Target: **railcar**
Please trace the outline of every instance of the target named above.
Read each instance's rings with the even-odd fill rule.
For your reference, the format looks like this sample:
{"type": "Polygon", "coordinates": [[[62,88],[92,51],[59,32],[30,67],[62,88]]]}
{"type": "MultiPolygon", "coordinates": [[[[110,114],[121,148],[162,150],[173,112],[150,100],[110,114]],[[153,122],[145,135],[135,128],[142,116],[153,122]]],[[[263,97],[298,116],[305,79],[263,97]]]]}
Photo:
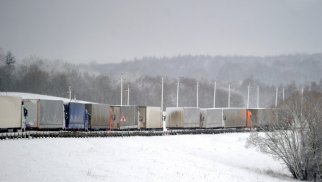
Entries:
{"type": "Polygon", "coordinates": [[[26,128],[29,129],[64,129],[65,127],[65,117],[63,101],[59,100],[53,100],[35,99],[31,99],[29,100],[23,100],[24,106],[27,111],[26,110],[27,113],[25,117],[26,123],[26,128]]]}
{"type": "Polygon", "coordinates": [[[74,130],[77,129],[84,130],[88,130],[88,126],[89,120],[88,122],[89,116],[88,118],[88,113],[85,108],[85,104],[81,103],[74,102],[70,102],[70,103],[64,105],[65,109],[65,114],[66,126],[65,124],[66,129],[70,129],[74,130]]]}
{"type": "Polygon", "coordinates": [[[167,128],[200,128],[200,109],[195,107],[169,107],[167,108],[166,109],[166,124],[167,128]]]}
{"type": "Polygon", "coordinates": [[[161,107],[142,106],[139,106],[138,111],[139,109],[139,117],[138,115],[139,123],[139,128],[142,129],[162,129],[163,127],[162,116],[161,107]]]}
{"type": "Polygon", "coordinates": [[[89,118],[89,123],[88,128],[93,130],[110,129],[111,117],[110,110],[110,106],[106,104],[101,104],[92,103],[88,104],[85,104],[85,109],[87,110],[89,118]]]}
{"type": "Polygon", "coordinates": [[[120,128],[118,128],[122,130],[127,129],[138,129],[139,127],[138,114],[139,116],[139,110],[138,106],[130,106],[126,105],[128,106],[121,106],[120,108],[120,112],[119,119],[120,117],[119,124],[120,128]]]}
{"type": "Polygon", "coordinates": [[[223,111],[223,109],[221,108],[204,108],[200,109],[200,120],[201,128],[224,128],[223,111]]]}
{"type": "Polygon", "coordinates": [[[251,109],[247,109],[247,127],[252,128],[265,128],[272,124],[273,123],[277,122],[277,116],[278,114],[276,109],[268,108],[249,108],[251,109]]]}
{"type": "Polygon", "coordinates": [[[225,108],[223,109],[223,113],[224,127],[227,128],[246,128],[246,109],[242,108],[225,108]]]}
{"type": "Polygon", "coordinates": [[[23,114],[24,114],[22,106],[22,100],[20,97],[6,96],[0,96],[0,130],[14,129],[15,130],[23,128],[23,114]]]}

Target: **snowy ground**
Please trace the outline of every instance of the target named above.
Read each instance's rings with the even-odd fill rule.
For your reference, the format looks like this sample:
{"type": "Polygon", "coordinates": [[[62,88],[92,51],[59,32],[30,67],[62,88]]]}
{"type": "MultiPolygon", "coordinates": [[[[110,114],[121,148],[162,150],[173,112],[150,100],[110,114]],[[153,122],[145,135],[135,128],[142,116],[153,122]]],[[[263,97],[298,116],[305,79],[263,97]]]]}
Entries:
{"type": "Polygon", "coordinates": [[[286,168],[279,162],[266,155],[259,152],[252,148],[250,149],[245,148],[245,143],[249,134],[242,134],[198,135],[164,136],[160,137],[137,137],[115,138],[90,138],[84,139],[74,138],[64,139],[60,138],[44,139],[32,139],[6,140],[0,141],[0,181],[121,181],[240,181],[293,181],[286,168]]]}

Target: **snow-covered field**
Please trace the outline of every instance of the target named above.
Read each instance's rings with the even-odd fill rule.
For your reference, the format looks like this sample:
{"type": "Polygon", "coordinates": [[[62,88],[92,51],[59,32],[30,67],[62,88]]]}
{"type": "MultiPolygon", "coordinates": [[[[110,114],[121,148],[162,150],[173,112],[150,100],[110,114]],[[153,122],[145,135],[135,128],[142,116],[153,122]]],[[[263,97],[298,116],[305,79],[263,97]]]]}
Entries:
{"type": "Polygon", "coordinates": [[[281,163],[262,153],[252,148],[245,148],[246,140],[249,134],[240,134],[200,135],[188,135],[153,137],[98,138],[88,138],[84,139],[76,138],[68,138],[32,139],[6,140],[0,141],[0,181],[105,181],[224,181],[293,181],[287,169],[281,163]]]}

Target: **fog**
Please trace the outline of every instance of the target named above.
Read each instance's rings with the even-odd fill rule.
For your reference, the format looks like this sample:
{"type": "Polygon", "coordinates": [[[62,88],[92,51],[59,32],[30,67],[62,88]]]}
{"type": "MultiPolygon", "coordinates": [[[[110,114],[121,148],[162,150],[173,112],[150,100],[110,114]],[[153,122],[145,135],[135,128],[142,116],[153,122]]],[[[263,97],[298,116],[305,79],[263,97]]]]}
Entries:
{"type": "Polygon", "coordinates": [[[322,1],[316,0],[207,0],[200,1],[184,0],[160,0],[156,1],[144,0],[133,1],[105,0],[92,1],[88,0],[30,0],[26,1],[14,0],[1,0],[0,5],[0,47],[4,52],[8,50],[12,51],[17,59],[23,59],[34,55],[48,59],[59,59],[73,63],[84,63],[94,61],[100,63],[120,62],[124,60],[130,60],[147,56],[168,57],[187,54],[192,55],[252,55],[259,56],[300,53],[314,53],[322,51],[322,1]]]}

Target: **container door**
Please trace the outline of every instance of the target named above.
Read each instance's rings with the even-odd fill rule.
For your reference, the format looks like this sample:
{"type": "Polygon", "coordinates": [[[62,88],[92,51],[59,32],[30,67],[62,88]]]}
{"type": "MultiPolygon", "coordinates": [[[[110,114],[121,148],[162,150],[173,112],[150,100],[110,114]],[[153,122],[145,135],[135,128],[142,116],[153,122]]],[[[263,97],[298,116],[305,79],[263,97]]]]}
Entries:
{"type": "Polygon", "coordinates": [[[146,107],[140,107],[139,110],[138,121],[139,119],[139,128],[146,128],[146,107]]]}
{"type": "Polygon", "coordinates": [[[248,128],[253,128],[252,119],[252,114],[250,110],[247,110],[246,113],[246,118],[247,116],[246,121],[247,121],[246,126],[248,128]]]}
{"type": "Polygon", "coordinates": [[[85,109],[84,116],[84,129],[87,130],[88,130],[89,126],[89,114],[87,110],[88,109],[85,109]]]}

